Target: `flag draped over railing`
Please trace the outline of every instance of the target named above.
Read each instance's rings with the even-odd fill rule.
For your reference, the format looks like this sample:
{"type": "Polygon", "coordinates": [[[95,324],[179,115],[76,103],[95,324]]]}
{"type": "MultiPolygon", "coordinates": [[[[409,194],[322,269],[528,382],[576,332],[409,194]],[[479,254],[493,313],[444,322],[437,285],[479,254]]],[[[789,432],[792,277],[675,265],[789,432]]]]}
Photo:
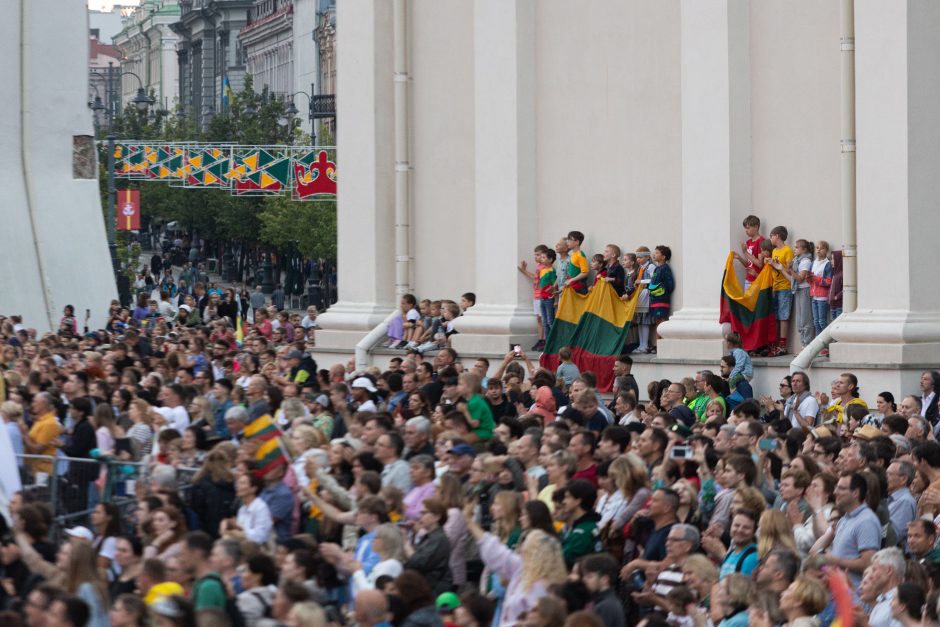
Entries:
{"type": "Polygon", "coordinates": [[[777,341],[776,320],[773,309],[773,283],[772,270],[769,264],[764,266],[754,281],[746,291],[741,289],[734,267],[734,253],[729,253],[722,281],[719,323],[729,323],[732,329],[741,336],[743,350],[755,350],[777,341]]]}
{"type": "Polygon", "coordinates": [[[596,377],[598,390],[610,392],[613,382],[613,364],[623,350],[633,319],[640,290],[636,290],[625,302],[608,283],[602,280],[586,295],[582,295],[569,288],[562,292],[555,319],[540,360],[542,366],[556,372],[559,362],[558,351],[565,346],[571,347],[573,361],[581,371],[591,371],[596,377]]]}

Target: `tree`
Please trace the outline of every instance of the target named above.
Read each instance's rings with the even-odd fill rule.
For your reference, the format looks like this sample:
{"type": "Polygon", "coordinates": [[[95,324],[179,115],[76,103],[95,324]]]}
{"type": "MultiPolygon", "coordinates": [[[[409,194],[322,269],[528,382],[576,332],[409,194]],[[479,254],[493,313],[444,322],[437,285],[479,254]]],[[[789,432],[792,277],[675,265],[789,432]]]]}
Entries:
{"type": "Polygon", "coordinates": [[[337,226],[336,203],[332,201],[297,202],[285,197],[265,198],[265,205],[261,215],[261,239],[266,243],[279,249],[286,249],[292,241],[296,243],[298,252],[308,258],[322,258],[332,261],[336,259],[337,226]]]}
{"type": "MultiPolygon", "coordinates": [[[[295,242],[297,251],[308,257],[322,257],[332,261],[336,255],[336,209],[334,201],[296,202],[285,197],[235,196],[225,189],[190,189],[159,183],[143,183],[132,180],[121,180],[120,187],[141,189],[141,205],[146,216],[163,221],[177,221],[184,229],[209,241],[226,245],[238,243],[243,250],[265,244],[279,251],[287,251],[295,242]]],[[[225,110],[213,116],[200,132],[193,121],[179,111],[156,111],[153,117],[131,105],[113,120],[114,134],[120,138],[174,142],[197,141],[263,146],[274,146],[309,141],[299,130],[299,119],[284,116],[284,102],[264,89],[259,93],[254,90],[251,77],[247,76],[242,90],[231,95],[225,110]]],[[[106,154],[103,148],[100,161],[102,206],[106,208],[106,154]]]]}

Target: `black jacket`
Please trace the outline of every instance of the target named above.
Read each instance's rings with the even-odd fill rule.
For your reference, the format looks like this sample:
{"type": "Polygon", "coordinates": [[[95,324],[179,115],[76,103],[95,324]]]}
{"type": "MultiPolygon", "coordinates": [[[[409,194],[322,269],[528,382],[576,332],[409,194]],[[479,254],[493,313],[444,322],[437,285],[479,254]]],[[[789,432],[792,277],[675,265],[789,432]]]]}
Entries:
{"type": "Polygon", "coordinates": [[[450,570],[449,561],[451,549],[448,538],[442,528],[438,527],[423,538],[416,547],[412,557],[404,564],[404,568],[415,570],[423,574],[432,588],[434,598],[444,592],[451,591],[452,585],[452,575],[450,570]]]}

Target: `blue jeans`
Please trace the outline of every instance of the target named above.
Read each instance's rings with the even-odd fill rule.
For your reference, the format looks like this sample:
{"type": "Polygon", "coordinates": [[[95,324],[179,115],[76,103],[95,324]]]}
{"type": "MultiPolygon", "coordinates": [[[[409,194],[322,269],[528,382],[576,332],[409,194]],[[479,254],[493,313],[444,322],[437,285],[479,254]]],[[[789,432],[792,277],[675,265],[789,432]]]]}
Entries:
{"type": "Polygon", "coordinates": [[[555,314],[554,299],[539,299],[540,314],[542,321],[544,331],[544,335],[547,340],[555,319],[555,314]]]}
{"type": "Polygon", "coordinates": [[[828,326],[829,306],[827,301],[812,299],[812,313],[815,330],[817,335],[828,326]]]}
{"type": "Polygon", "coordinates": [[[842,307],[832,307],[830,310],[830,317],[831,321],[835,321],[842,313],[843,309],[842,307]]]}

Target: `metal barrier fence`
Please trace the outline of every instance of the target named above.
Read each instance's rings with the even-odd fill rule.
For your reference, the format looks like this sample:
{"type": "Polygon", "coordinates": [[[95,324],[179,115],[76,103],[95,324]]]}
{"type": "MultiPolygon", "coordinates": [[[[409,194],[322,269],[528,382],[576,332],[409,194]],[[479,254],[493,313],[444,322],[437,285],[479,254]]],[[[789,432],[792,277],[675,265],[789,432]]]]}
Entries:
{"type": "MultiPolygon", "coordinates": [[[[138,497],[149,492],[148,480],[150,467],[147,463],[122,461],[107,458],[98,460],[93,459],[22,454],[17,455],[23,489],[35,501],[47,504],[52,509],[53,525],[50,534],[52,541],[60,541],[63,530],[79,525],[91,527],[90,516],[98,502],[111,503],[118,508],[124,529],[132,529],[134,524],[138,497]]],[[[177,489],[185,504],[194,475],[199,471],[195,468],[176,468],[177,489]]]]}

